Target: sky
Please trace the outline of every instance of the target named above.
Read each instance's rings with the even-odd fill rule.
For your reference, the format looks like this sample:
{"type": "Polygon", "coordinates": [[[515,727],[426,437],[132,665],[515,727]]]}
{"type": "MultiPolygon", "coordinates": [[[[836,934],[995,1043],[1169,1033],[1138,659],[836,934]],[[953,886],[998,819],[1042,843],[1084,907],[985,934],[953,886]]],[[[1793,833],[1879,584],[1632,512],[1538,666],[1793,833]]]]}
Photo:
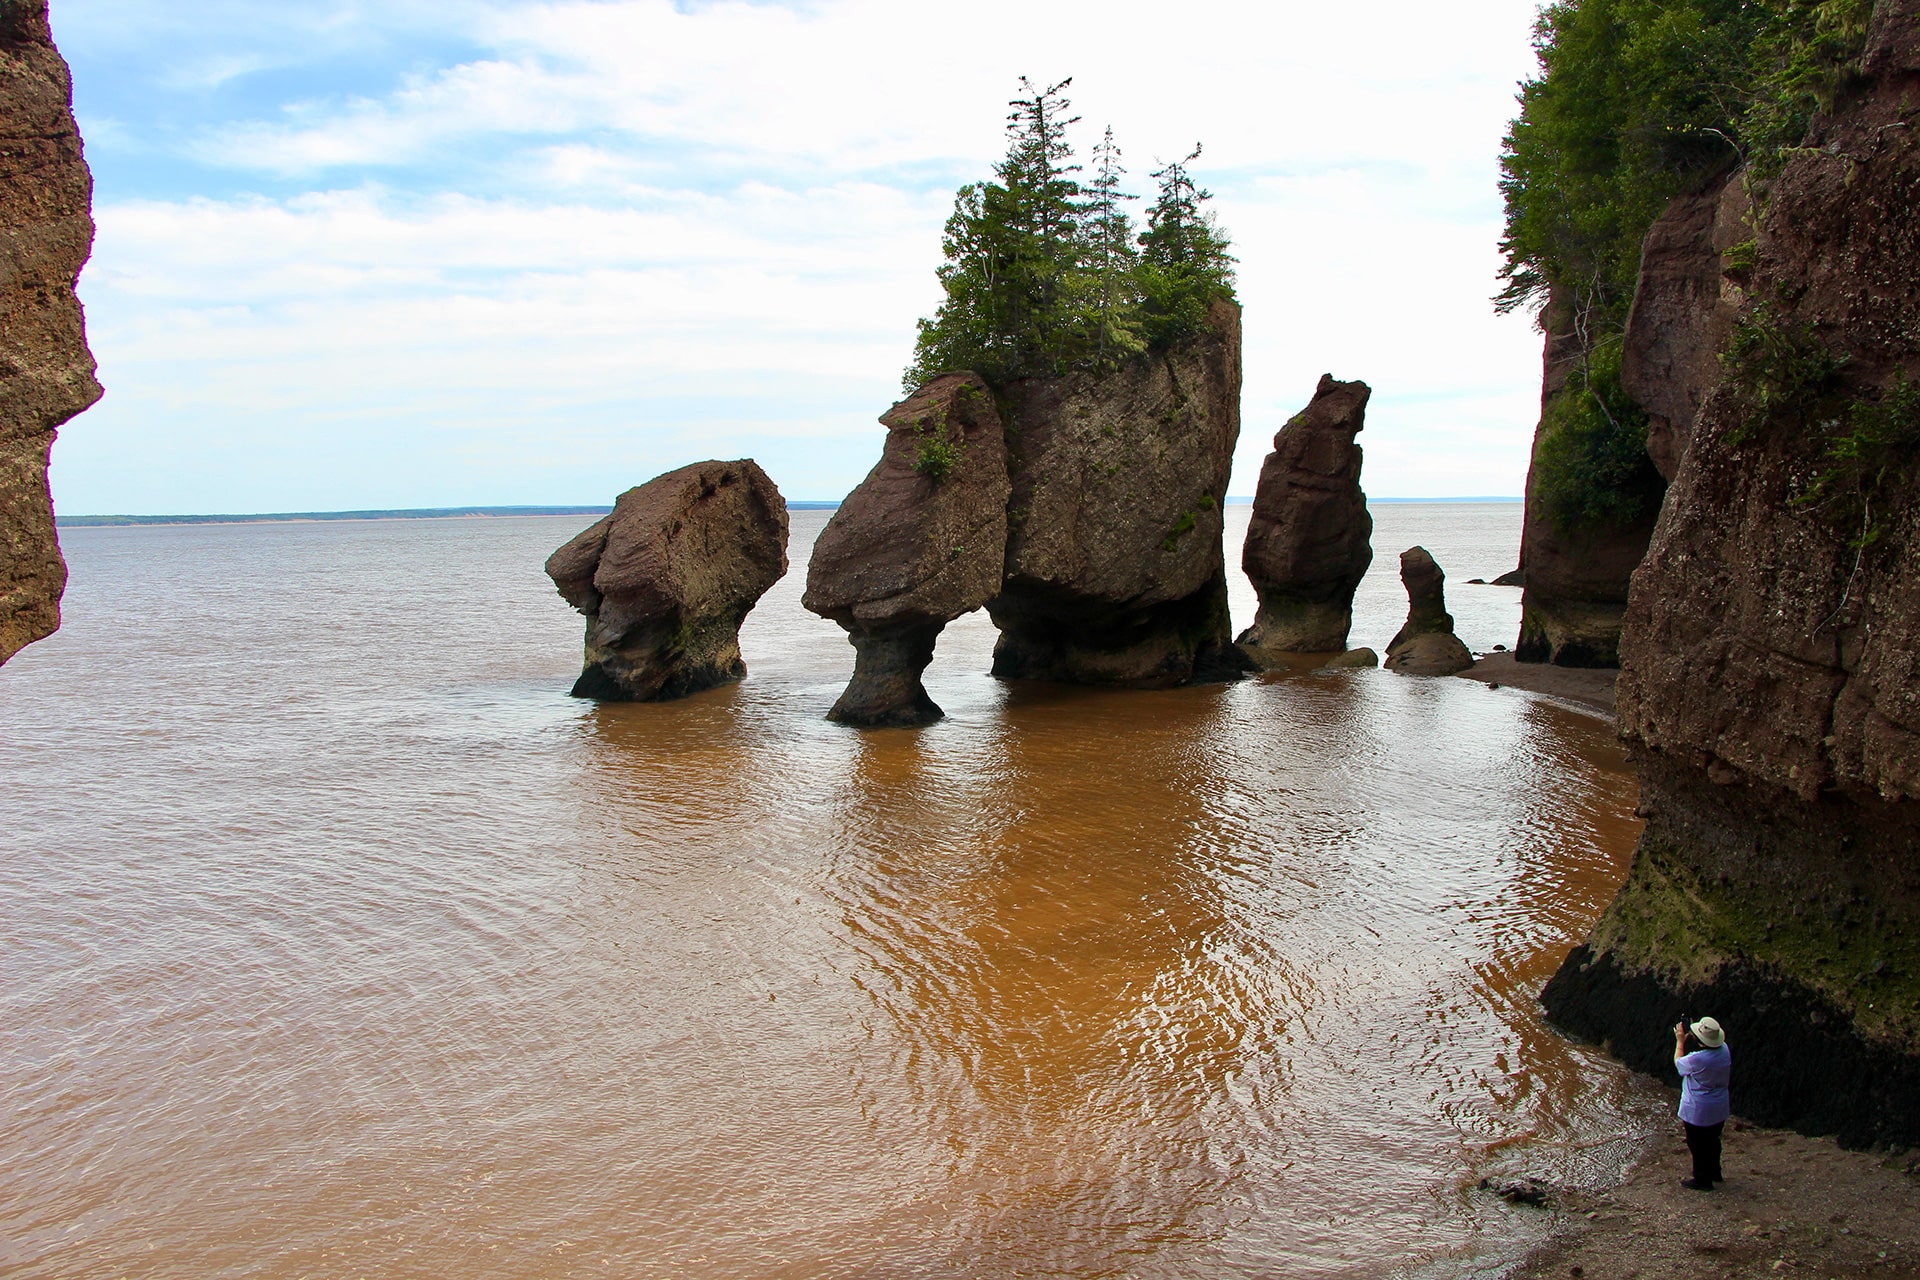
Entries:
{"type": "Polygon", "coordinates": [[[603,502],[656,474],[702,458],[756,457],[791,500],[841,498],[873,465],[919,319],[939,303],[940,232],[959,184],[989,176],[1019,77],[1071,83],[1082,154],[1112,125],[1135,191],[1151,192],[1150,170],[1205,143],[1195,170],[1237,252],[1245,339],[1244,426],[1230,493],[1250,494],[1273,433],[1307,402],[1322,372],[1371,384],[1363,484],[1377,498],[1520,494],[1538,402],[1539,337],[1529,316],[1496,316],[1500,141],[1532,59],[1533,0],[1317,2],[998,0],[595,0],[52,0],[54,35],[73,70],[76,111],[95,178],[96,251],[79,284],[106,399],[61,430],[51,474],[61,514],[156,514],[603,502]]]}

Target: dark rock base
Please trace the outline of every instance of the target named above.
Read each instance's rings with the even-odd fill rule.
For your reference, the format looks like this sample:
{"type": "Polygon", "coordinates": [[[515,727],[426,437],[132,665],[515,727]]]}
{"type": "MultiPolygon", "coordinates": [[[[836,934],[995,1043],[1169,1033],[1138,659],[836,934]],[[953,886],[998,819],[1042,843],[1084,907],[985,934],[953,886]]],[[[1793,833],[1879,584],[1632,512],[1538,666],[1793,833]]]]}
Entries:
{"type": "Polygon", "coordinates": [[[1627,880],[1585,945],[1575,949],[1541,994],[1550,1018],[1575,1034],[1602,1042],[1628,1065],[1671,1079],[1672,1024],[1710,1014],[1725,1026],[1735,1057],[1735,1111],[1761,1123],[1836,1135],[1844,1145],[1920,1142],[1920,866],[1916,806],[1838,796],[1811,805],[1757,785],[1714,785],[1704,771],[1653,755],[1640,761],[1649,822],[1627,880]]]}
{"type": "Polygon", "coordinates": [[[1344,653],[1347,649],[1352,616],[1350,604],[1302,600],[1276,597],[1262,600],[1254,624],[1241,634],[1236,643],[1258,661],[1265,655],[1309,653],[1344,653]]]}
{"type": "Polygon", "coordinates": [[[1390,670],[1415,676],[1451,676],[1464,671],[1473,665],[1473,655],[1456,636],[1449,631],[1421,633],[1390,646],[1383,665],[1390,670]]]}
{"type": "Polygon", "coordinates": [[[1524,663],[1549,663],[1563,667],[1616,669],[1620,666],[1619,645],[1625,610],[1624,603],[1557,601],[1547,604],[1531,601],[1524,604],[1521,629],[1514,651],[1517,660],[1524,663]]]}
{"type": "Polygon", "coordinates": [[[1678,1086],[1672,1066],[1673,1024],[1709,1014],[1728,1027],[1738,1027],[1733,1084],[1736,1113],[1758,1123],[1816,1135],[1833,1134],[1847,1147],[1920,1141],[1920,1058],[1871,1041],[1851,1026],[1845,1011],[1801,984],[1755,965],[1732,963],[1702,983],[1677,981],[1650,971],[1626,972],[1610,954],[1596,957],[1587,946],[1576,947],[1539,997],[1550,1019],[1571,1034],[1600,1043],[1628,1066],[1678,1086]]]}
{"type": "Polygon", "coordinates": [[[748,671],[739,651],[737,624],[716,635],[687,637],[654,636],[613,649],[599,649],[589,641],[582,673],[570,691],[571,696],[608,701],[654,702],[675,700],[743,679],[748,671]]]}
{"type": "Polygon", "coordinates": [[[1002,634],[995,649],[992,673],[996,678],[1147,689],[1239,680],[1257,667],[1233,642],[1223,571],[1208,587],[1183,600],[1136,611],[1115,611],[1109,606],[1090,606],[1085,614],[1066,612],[1056,598],[1037,606],[1011,590],[987,606],[1002,634]]]}
{"type": "Polygon", "coordinates": [[[892,628],[879,632],[853,632],[848,636],[856,651],[856,667],[848,686],[828,714],[828,720],[857,727],[916,727],[937,721],[945,714],[925,691],[921,677],[934,656],[935,642],[945,624],[933,623],[916,627],[892,628]]]}

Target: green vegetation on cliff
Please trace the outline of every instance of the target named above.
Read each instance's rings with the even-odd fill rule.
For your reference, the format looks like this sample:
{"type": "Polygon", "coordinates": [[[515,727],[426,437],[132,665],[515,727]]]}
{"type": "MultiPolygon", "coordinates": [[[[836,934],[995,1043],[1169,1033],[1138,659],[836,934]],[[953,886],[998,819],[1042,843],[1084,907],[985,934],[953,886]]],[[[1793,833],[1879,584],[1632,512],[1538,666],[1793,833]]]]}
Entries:
{"type": "Polygon", "coordinates": [[[1551,293],[1565,306],[1581,354],[1566,395],[1548,413],[1538,480],[1555,519],[1568,526],[1637,518],[1658,502],[1662,485],[1651,464],[1625,465],[1644,456],[1646,418],[1619,387],[1619,353],[1646,231],[1668,201],[1742,164],[1758,198],[1812,118],[1853,76],[1873,0],[1563,0],[1543,9],[1535,34],[1542,72],[1521,89],[1521,110],[1506,139],[1501,183],[1507,210],[1501,310],[1544,304],[1551,293]]]}
{"type": "Polygon", "coordinates": [[[1010,103],[1007,156],[994,168],[995,179],[961,187],[943,237],[944,262],[938,272],[946,296],[933,317],[920,321],[915,355],[903,378],[909,391],[940,372],[972,369],[997,387],[1014,378],[1105,368],[1199,328],[1212,300],[1233,297],[1233,260],[1227,239],[1204,206],[1211,195],[1194,184],[1189,169],[1201,149],[1154,172],[1160,191],[1138,236],[1125,202],[1138,198],[1121,190],[1124,171],[1110,128],[1093,154],[1094,176],[1084,185],[1065,131],[1079,119],[1069,116],[1068,80],[1042,89],[1022,80],[1026,95],[1010,103]]]}

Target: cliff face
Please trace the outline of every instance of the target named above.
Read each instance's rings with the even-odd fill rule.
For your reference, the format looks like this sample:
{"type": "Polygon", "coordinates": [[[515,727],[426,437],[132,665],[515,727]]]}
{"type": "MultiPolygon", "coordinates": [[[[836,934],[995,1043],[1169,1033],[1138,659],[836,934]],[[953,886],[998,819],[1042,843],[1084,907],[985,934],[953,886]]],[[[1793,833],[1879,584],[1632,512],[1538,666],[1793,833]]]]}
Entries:
{"type": "Polygon", "coordinates": [[[1631,576],[1645,554],[1655,520],[1652,513],[1626,524],[1604,523],[1569,530],[1558,523],[1541,491],[1542,449],[1547,437],[1551,406],[1559,396],[1577,394],[1567,383],[1581,352],[1572,308],[1563,290],[1555,289],[1541,316],[1544,338],[1541,417],[1527,484],[1520,562],[1524,575],[1521,632],[1514,651],[1518,661],[1580,667],[1610,667],[1618,664],[1618,644],[1631,576]]]}
{"type": "Polygon", "coordinates": [[[1739,261],[1739,248],[1752,237],[1751,207],[1742,170],[1732,171],[1703,192],[1674,199],[1645,236],[1635,294],[1627,325],[1621,371],[1622,387],[1649,414],[1647,451],[1663,477],[1671,482],[1677,475],[1697,415],[1720,374],[1719,354],[1731,333],[1745,297],[1746,264],[1739,261]]]}
{"type": "MultiPolygon", "coordinates": [[[[1617,713],[1641,772],[1646,830],[1623,892],[1542,995],[1552,1015],[1648,1070],[1664,1068],[1676,1015],[1714,1013],[1736,1047],[1736,1108],[1760,1120],[1836,1132],[1849,1142],[1920,1140],[1920,503],[1920,136],[1920,0],[1880,0],[1869,37],[1866,81],[1823,118],[1774,183],[1750,251],[1751,269],[1725,363],[1709,381],[1626,613],[1617,713]]],[[[1690,331],[1712,332],[1724,291],[1699,288],[1690,331]]]]}
{"type": "Polygon", "coordinates": [[[0,246],[0,662],[56,629],[67,570],[58,545],[47,479],[48,455],[57,428],[101,397],[74,287],[92,245],[91,180],[72,113],[69,71],[50,39],[45,0],[8,0],[0,6],[0,223],[8,233],[0,246]]]}
{"type": "Polygon", "coordinates": [[[1247,665],[1234,648],[1227,608],[1221,505],[1240,428],[1241,340],[1238,305],[1216,300],[1204,328],[1166,350],[1143,356],[1113,372],[1019,381],[1007,389],[1011,484],[1005,582],[988,609],[1002,634],[994,658],[995,676],[1148,687],[1235,676],[1247,665]]]}

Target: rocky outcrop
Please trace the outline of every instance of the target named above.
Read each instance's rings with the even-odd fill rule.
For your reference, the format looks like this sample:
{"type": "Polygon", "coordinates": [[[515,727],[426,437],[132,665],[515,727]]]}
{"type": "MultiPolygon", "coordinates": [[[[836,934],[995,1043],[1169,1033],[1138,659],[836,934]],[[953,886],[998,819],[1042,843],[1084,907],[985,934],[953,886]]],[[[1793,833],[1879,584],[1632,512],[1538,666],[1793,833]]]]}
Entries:
{"type": "Polygon", "coordinates": [[[45,0],[8,0],[0,6],[0,223],[7,235],[0,243],[0,662],[58,628],[67,570],[57,541],[47,477],[49,453],[57,428],[101,398],[74,285],[92,246],[91,180],[72,112],[69,70],[51,41],[45,0]]]}
{"type": "Polygon", "coordinates": [[[1675,198],[1644,237],[1637,287],[1627,325],[1621,369],[1622,388],[1649,414],[1647,451],[1663,477],[1671,481],[1677,474],[1697,414],[1720,373],[1719,357],[1743,303],[1746,264],[1738,259],[1751,236],[1751,207],[1742,170],[1733,170],[1701,192],[1675,198]]]}
{"type": "Polygon", "coordinates": [[[1006,551],[1009,484],[1003,426],[986,383],[971,374],[947,374],[933,380],[880,418],[888,432],[880,461],[838,509],[816,541],[809,565],[804,607],[844,626],[856,651],[855,673],[828,718],[861,726],[924,724],[942,715],[920,681],[933,655],[935,640],[947,622],[986,604],[1001,588],[1006,551]]]}
{"type": "Polygon", "coordinates": [[[1520,563],[1523,574],[1522,623],[1514,654],[1520,662],[1545,662],[1578,667],[1617,667],[1618,644],[1631,576],[1645,554],[1656,514],[1650,509],[1642,517],[1623,523],[1594,523],[1569,528],[1558,519],[1541,492],[1541,465],[1554,400],[1571,393],[1567,379],[1582,356],[1572,306],[1565,291],[1556,287],[1541,315],[1544,342],[1541,416],[1527,482],[1520,563]]]}
{"type": "Polygon", "coordinates": [[[1444,572],[1425,549],[1417,546],[1401,553],[1400,575],[1409,597],[1409,613],[1406,622],[1387,647],[1386,668],[1412,675],[1444,676],[1456,674],[1472,665],[1472,655],[1454,633],[1454,620],[1446,609],[1444,597],[1444,572]]]}
{"type": "Polygon", "coordinates": [[[628,701],[659,701],[681,697],[744,677],[738,639],[740,625],[755,603],[786,571],[787,513],[778,488],[753,460],[701,462],[669,472],[620,495],[612,512],[552,554],[545,569],[564,598],[587,617],[584,670],[572,690],[575,696],[628,701]]]}
{"type": "Polygon", "coordinates": [[[1243,554],[1243,568],[1259,596],[1257,619],[1237,640],[1255,662],[1266,665],[1281,654],[1340,652],[1346,650],[1355,590],[1372,562],[1372,520],[1359,482],[1363,455],[1354,438],[1362,428],[1370,390],[1364,382],[1341,382],[1324,375],[1310,404],[1282,428],[1262,466],[1243,554]]]}
{"type": "Polygon", "coordinates": [[[1846,1142],[1920,1142],[1920,140],[1911,118],[1920,94],[1920,0],[1881,0],[1874,10],[1864,82],[1850,89],[1775,178],[1759,222],[1740,325],[1752,342],[1728,344],[1729,360],[1704,396],[1626,614],[1617,718],[1639,768],[1646,828],[1623,891],[1542,994],[1561,1024],[1606,1041],[1633,1066],[1664,1070],[1676,1015],[1713,1013],[1736,1050],[1736,1107],[1755,1120],[1838,1134],[1846,1142]]]}
{"type": "Polygon", "coordinates": [[[1017,381],[1006,389],[1011,486],[1005,580],[1001,592],[987,607],[1001,633],[992,668],[997,677],[1155,688],[1239,676],[1248,664],[1232,644],[1222,543],[1224,496],[1238,435],[1241,374],[1240,312],[1235,304],[1216,300],[1204,328],[1163,351],[1150,352],[1111,372],[1017,381]]]}

